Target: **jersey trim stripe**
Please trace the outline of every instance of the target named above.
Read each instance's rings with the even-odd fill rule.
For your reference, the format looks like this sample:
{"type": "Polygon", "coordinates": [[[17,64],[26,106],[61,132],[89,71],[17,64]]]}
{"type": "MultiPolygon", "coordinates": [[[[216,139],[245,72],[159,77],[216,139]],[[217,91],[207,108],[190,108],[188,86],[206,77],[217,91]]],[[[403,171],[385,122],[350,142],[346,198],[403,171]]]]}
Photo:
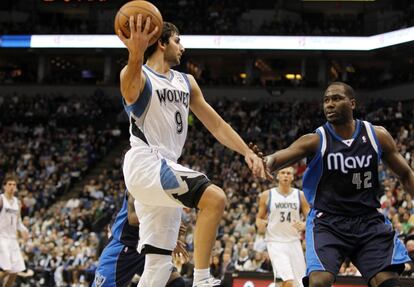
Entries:
{"type": "Polygon", "coordinates": [[[165,159],[162,159],[160,172],[160,176],[161,184],[164,190],[169,190],[177,188],[180,186],[174,173],[168,165],[165,159]]]}
{"type": "Polygon", "coordinates": [[[180,73],[182,74],[184,79],[186,82],[187,83],[190,96],[191,98],[191,87],[188,77],[188,75],[184,73],[180,73]]]}
{"type": "Polygon", "coordinates": [[[267,207],[268,215],[270,212],[271,206],[272,192],[273,188],[269,190],[269,195],[268,200],[267,207]]]}
{"type": "Polygon", "coordinates": [[[325,133],[318,128],[316,131],[320,138],[320,148],[319,150],[309,164],[304,174],[303,179],[303,189],[306,199],[313,208],[314,202],[319,182],[322,176],[323,170],[323,162],[322,147],[324,147],[324,154],[326,150],[326,142],[327,142],[325,133]]]}
{"type": "Polygon", "coordinates": [[[327,147],[326,134],[325,129],[322,128],[324,127],[320,127],[316,130],[319,131],[320,138],[319,149],[320,151],[322,156],[324,156],[327,147]]]}
{"type": "Polygon", "coordinates": [[[150,72],[156,76],[163,79],[167,80],[171,82],[173,80],[174,76],[174,73],[171,69],[170,72],[170,76],[169,78],[164,75],[158,73],[149,67],[150,66],[144,65],[145,68],[150,72]]]}
{"type": "Polygon", "coordinates": [[[307,267],[307,271],[306,274],[308,275],[313,271],[325,271],[326,269],[322,263],[316,251],[315,245],[314,232],[315,223],[314,222],[316,215],[316,210],[312,209],[308,217],[306,227],[306,246],[308,247],[306,250],[307,267]]]}
{"type": "Polygon", "coordinates": [[[365,121],[363,121],[364,125],[365,125],[370,142],[374,149],[377,153],[379,158],[381,158],[382,154],[382,151],[377,137],[376,136],[375,131],[372,125],[369,123],[365,121]]]}
{"type": "Polygon", "coordinates": [[[128,115],[131,116],[131,112],[134,116],[139,117],[141,117],[149,103],[151,98],[152,90],[152,85],[150,80],[144,70],[144,74],[146,78],[144,89],[136,102],[130,105],[129,105],[125,102],[124,98],[122,98],[125,109],[128,115]]]}

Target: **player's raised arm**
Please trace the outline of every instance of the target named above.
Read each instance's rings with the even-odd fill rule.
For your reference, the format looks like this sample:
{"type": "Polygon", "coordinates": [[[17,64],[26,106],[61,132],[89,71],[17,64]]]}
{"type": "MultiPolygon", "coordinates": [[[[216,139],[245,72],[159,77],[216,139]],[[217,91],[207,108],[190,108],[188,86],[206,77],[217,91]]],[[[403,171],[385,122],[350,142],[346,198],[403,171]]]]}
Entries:
{"type": "Polygon", "coordinates": [[[190,107],[192,111],[196,116],[216,139],[222,144],[231,149],[239,153],[245,157],[245,160],[249,167],[252,171],[254,176],[258,176],[264,178],[266,177],[264,166],[261,158],[258,157],[248,146],[233,128],[226,122],[222,118],[205,100],[200,88],[192,75],[188,75],[189,80],[191,87],[191,96],[190,107]]]}
{"type": "Polygon", "coordinates": [[[144,54],[149,44],[150,39],[155,35],[158,30],[157,26],[153,31],[149,31],[150,27],[150,18],[142,19],[142,15],[140,13],[136,19],[131,15],[129,22],[131,34],[129,38],[125,37],[119,29],[118,31],[118,35],[129,51],[128,63],[122,70],[120,74],[120,83],[122,96],[127,104],[133,104],[138,98],[145,84],[145,77],[143,74],[142,67],[144,59],[144,54]],[[142,30],[143,23],[145,23],[144,29],[142,30]]]}
{"type": "Polygon", "coordinates": [[[319,135],[315,133],[310,133],[312,134],[307,134],[301,137],[294,142],[287,148],[280,150],[276,151],[275,153],[271,154],[266,157],[267,167],[269,170],[271,172],[290,165],[316,152],[318,148],[319,144],[319,135]]]}
{"type": "Polygon", "coordinates": [[[405,191],[409,192],[414,197],[414,172],[410,167],[407,162],[398,151],[395,142],[392,137],[386,129],[380,126],[375,126],[374,129],[382,149],[382,159],[393,172],[398,176],[401,183],[403,184],[405,191]]]}

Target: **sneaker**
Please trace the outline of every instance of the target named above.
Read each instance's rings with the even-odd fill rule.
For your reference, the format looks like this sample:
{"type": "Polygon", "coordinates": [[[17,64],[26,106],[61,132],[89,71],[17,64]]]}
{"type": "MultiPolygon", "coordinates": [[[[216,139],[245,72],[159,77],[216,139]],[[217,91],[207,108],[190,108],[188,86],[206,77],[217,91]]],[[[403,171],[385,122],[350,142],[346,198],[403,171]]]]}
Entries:
{"type": "Polygon", "coordinates": [[[205,279],[194,284],[193,283],[193,287],[210,287],[219,286],[221,284],[221,280],[211,277],[206,279],[205,279]]]}

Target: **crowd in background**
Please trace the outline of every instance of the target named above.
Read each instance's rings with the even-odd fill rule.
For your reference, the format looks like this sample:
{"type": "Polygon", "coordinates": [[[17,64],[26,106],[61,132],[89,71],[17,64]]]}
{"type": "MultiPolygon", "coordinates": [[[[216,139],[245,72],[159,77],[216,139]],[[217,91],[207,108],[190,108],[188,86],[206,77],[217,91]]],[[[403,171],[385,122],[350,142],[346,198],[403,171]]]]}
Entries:
{"type": "MultiPolygon", "coordinates": [[[[1,98],[0,115],[13,108],[20,113],[14,124],[1,126],[2,139],[1,148],[1,171],[16,174],[19,179],[19,187],[17,195],[23,204],[24,223],[30,228],[30,240],[21,243],[28,268],[34,271],[35,275],[18,278],[20,286],[87,286],[93,277],[100,253],[107,239],[107,225],[120,206],[125,187],[123,182],[121,168],[122,153],[116,156],[111,165],[89,180],[84,182],[80,193],[62,194],[68,192],[73,180],[82,180],[95,163],[99,162],[116,141],[113,130],[94,124],[101,121],[89,121],[85,128],[63,127],[49,123],[57,122],[63,102],[75,115],[74,108],[79,100],[86,113],[111,114],[121,111],[121,106],[94,106],[95,101],[88,96],[83,101],[76,97],[72,99],[50,98],[39,103],[49,107],[44,115],[45,123],[27,120],[27,117],[39,116],[33,106],[36,101],[29,97],[15,95],[1,98]],[[60,192],[59,187],[64,184],[66,188],[60,192]],[[88,109],[86,103],[92,104],[88,109]]],[[[223,278],[225,271],[248,271],[271,272],[271,267],[264,240],[264,230],[258,230],[254,224],[258,206],[257,198],[260,193],[276,183],[253,179],[242,157],[224,147],[211,137],[196,119],[190,114],[188,139],[180,163],[207,174],[215,184],[222,186],[228,197],[228,205],[220,225],[211,261],[211,270],[216,277],[223,278]]],[[[299,136],[312,131],[324,121],[320,102],[297,103],[228,101],[224,100],[211,103],[215,109],[238,131],[245,140],[256,142],[266,154],[286,146],[299,136]]],[[[378,100],[358,106],[358,116],[384,126],[391,132],[401,153],[414,169],[414,116],[411,102],[387,102],[378,100]]],[[[385,194],[381,197],[381,210],[392,222],[403,241],[410,233],[414,240],[414,202],[393,175],[381,166],[380,179],[385,194]]],[[[186,234],[183,238],[191,255],[193,250],[193,233],[196,214],[195,210],[186,210],[183,219],[188,225],[186,234]]],[[[190,281],[193,269],[192,260],[184,263],[177,259],[176,265],[181,274],[190,281]]],[[[295,186],[301,188],[301,178],[306,167],[305,161],[295,165],[295,186]]],[[[359,275],[356,269],[351,263],[345,263],[340,274],[359,275]]]]}
{"type": "MultiPolygon", "coordinates": [[[[197,0],[163,1],[159,0],[152,1],[161,11],[165,20],[175,23],[187,34],[202,35],[211,34],[238,35],[242,34],[277,35],[365,35],[385,32],[413,25],[413,6],[407,1],[399,4],[389,3],[388,7],[384,7],[377,12],[381,14],[392,11],[397,12],[391,15],[378,16],[378,19],[387,18],[383,25],[379,25],[375,28],[367,29],[370,24],[368,19],[363,19],[372,9],[355,13],[344,12],[339,6],[336,10],[331,9],[330,14],[322,14],[310,12],[301,12],[279,2],[265,1],[261,4],[238,0],[215,1],[197,0]],[[254,9],[272,11],[274,15],[258,26],[252,23],[252,19],[244,16],[254,9]],[[281,17],[279,11],[286,15],[281,17]]],[[[15,4],[3,11],[15,14],[13,21],[7,21],[8,17],[2,17],[6,20],[0,21],[0,29],[5,34],[113,34],[113,20],[118,7],[101,4],[91,3],[89,9],[85,9],[83,15],[69,14],[64,13],[60,10],[49,12],[45,9],[39,9],[37,5],[30,4],[20,5],[17,0],[15,4]],[[37,13],[26,13],[29,11],[38,10],[37,13]]],[[[118,4],[128,2],[124,1],[118,4]]]]}

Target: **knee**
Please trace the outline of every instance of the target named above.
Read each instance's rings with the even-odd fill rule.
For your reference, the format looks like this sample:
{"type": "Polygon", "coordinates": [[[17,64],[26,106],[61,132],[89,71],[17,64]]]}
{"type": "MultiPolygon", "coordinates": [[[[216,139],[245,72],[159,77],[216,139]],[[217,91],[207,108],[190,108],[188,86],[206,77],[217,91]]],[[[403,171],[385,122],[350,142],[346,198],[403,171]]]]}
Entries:
{"type": "Polygon", "coordinates": [[[328,281],[323,280],[319,281],[319,279],[315,280],[310,280],[309,282],[309,286],[312,287],[329,287],[333,285],[328,281]]]}
{"type": "Polygon", "coordinates": [[[328,272],[312,272],[309,277],[309,286],[312,287],[331,287],[334,282],[334,275],[328,272]]]}
{"type": "Polygon", "coordinates": [[[168,283],[166,286],[167,287],[185,287],[185,282],[183,278],[181,277],[179,277],[169,282],[168,283]]]}
{"type": "Polygon", "coordinates": [[[215,185],[210,185],[205,191],[199,203],[198,208],[202,210],[206,210],[206,209],[222,214],[224,211],[225,207],[227,203],[227,199],[225,194],[223,190],[215,185]]]}
{"type": "Polygon", "coordinates": [[[145,261],[144,272],[141,278],[139,286],[165,286],[171,273],[173,267],[172,260],[172,255],[150,254],[145,254],[145,261]],[[157,282],[157,284],[154,283],[157,282]]]}

